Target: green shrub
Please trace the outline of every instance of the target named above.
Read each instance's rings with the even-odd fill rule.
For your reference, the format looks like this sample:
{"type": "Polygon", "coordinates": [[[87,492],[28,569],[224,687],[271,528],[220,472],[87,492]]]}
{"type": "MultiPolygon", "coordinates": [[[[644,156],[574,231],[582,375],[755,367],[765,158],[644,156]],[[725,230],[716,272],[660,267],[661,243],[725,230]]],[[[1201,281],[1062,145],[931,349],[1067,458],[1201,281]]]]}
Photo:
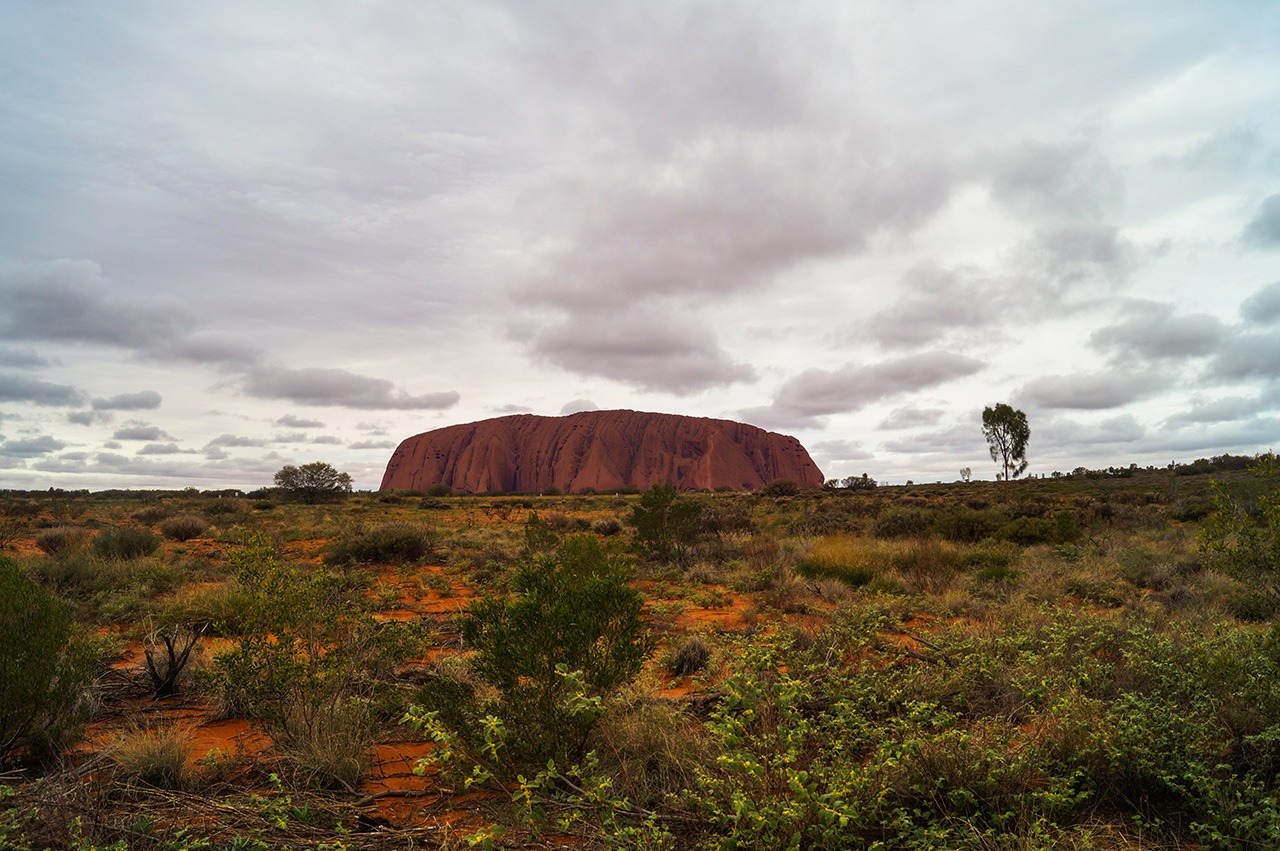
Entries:
{"type": "Polygon", "coordinates": [[[16,562],[0,556],[0,764],[22,751],[34,757],[58,752],[77,738],[88,710],[87,689],[92,677],[94,660],[90,646],[74,636],[70,619],[61,603],[46,590],[23,575],[16,562]]]}
{"type": "Polygon", "coordinates": [[[882,512],[873,523],[873,531],[876,536],[883,538],[896,538],[925,535],[931,530],[936,515],[921,508],[898,506],[894,506],[882,512]]]}
{"type": "Polygon", "coordinates": [[[104,559],[127,560],[150,555],[159,548],[159,540],[148,530],[135,527],[113,527],[102,531],[95,537],[92,546],[94,554],[104,559]]]}
{"type": "Polygon", "coordinates": [[[374,564],[394,564],[398,565],[420,563],[431,552],[438,540],[438,534],[423,526],[405,523],[388,523],[366,530],[359,530],[342,535],[329,546],[325,554],[325,563],[333,565],[374,564]]]}
{"type": "Polygon", "coordinates": [[[420,647],[419,637],[409,626],[393,622],[380,625],[371,617],[366,597],[339,576],[307,566],[282,564],[264,535],[254,535],[231,554],[239,586],[248,597],[242,616],[245,630],[237,646],[217,656],[207,679],[222,706],[260,720],[298,761],[297,768],[312,785],[327,786],[348,782],[355,767],[347,758],[353,751],[362,755],[373,743],[372,728],[356,716],[372,703],[376,704],[387,692],[395,668],[420,647]],[[344,750],[335,750],[334,738],[348,737],[344,750]],[[325,754],[339,754],[337,759],[322,759],[325,754]]]}
{"type": "Polygon", "coordinates": [[[1009,521],[1008,515],[1000,509],[977,509],[965,506],[956,506],[938,515],[935,522],[935,530],[940,536],[952,541],[964,543],[975,543],[992,536],[1009,521]]]}
{"type": "Polygon", "coordinates": [[[630,567],[592,535],[571,536],[551,555],[534,558],[519,568],[512,582],[515,595],[508,599],[492,597],[474,602],[461,623],[462,638],[477,651],[470,664],[476,678],[495,690],[496,698],[477,704],[465,697],[475,691],[470,685],[447,681],[426,687],[421,694],[426,712],[442,713],[477,753],[483,748],[484,732],[481,719],[490,714],[520,736],[506,742],[508,762],[488,770],[512,775],[530,766],[544,767],[550,758],[567,767],[583,756],[599,713],[575,711],[578,700],[605,697],[633,678],[652,647],[643,627],[641,594],[629,586],[630,567]]]}
{"type": "Polygon", "coordinates": [[[642,553],[658,561],[667,562],[685,559],[699,532],[702,504],[690,499],[679,497],[674,489],[668,485],[655,485],[640,497],[639,503],[633,507],[631,521],[636,529],[636,541],[642,553]]]}
{"type": "Polygon", "coordinates": [[[1231,576],[1272,599],[1273,603],[1280,604],[1280,468],[1272,452],[1259,456],[1252,470],[1253,479],[1248,482],[1243,495],[1235,495],[1226,483],[1214,481],[1213,486],[1214,509],[1201,533],[1199,545],[1208,567],[1231,576]]]}
{"type": "Polygon", "coordinates": [[[165,537],[178,542],[184,542],[201,535],[207,530],[208,524],[201,518],[191,515],[178,515],[164,520],[158,526],[159,530],[165,537]]]}
{"type": "Polygon", "coordinates": [[[43,530],[36,535],[34,541],[37,547],[50,556],[64,556],[81,550],[87,543],[89,536],[89,531],[80,527],[58,526],[43,530]]]}
{"type": "Polygon", "coordinates": [[[1001,527],[996,535],[998,539],[1018,544],[1022,546],[1029,546],[1054,542],[1057,538],[1057,525],[1055,521],[1048,518],[1023,516],[1018,517],[1001,527]]]}
{"type": "Polygon", "coordinates": [[[425,496],[438,498],[452,496],[453,492],[451,487],[443,483],[439,483],[429,487],[425,492],[425,496]]]}

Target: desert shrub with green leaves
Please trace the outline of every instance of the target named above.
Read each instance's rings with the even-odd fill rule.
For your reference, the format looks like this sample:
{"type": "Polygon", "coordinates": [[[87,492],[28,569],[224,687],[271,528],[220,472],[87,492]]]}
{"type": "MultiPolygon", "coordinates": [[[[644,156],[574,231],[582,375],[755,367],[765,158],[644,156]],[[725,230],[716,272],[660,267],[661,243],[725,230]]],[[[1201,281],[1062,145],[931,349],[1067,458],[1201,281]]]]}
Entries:
{"type": "Polygon", "coordinates": [[[584,757],[599,712],[583,711],[580,700],[602,700],[634,677],[652,648],[642,621],[642,596],[627,584],[632,571],[624,557],[589,534],[567,537],[552,554],[531,558],[515,572],[511,597],[490,597],[474,602],[460,623],[462,637],[476,652],[469,665],[473,676],[492,694],[488,697],[470,681],[448,679],[431,682],[419,692],[419,720],[431,713],[451,726],[476,760],[490,762],[485,768],[495,774],[513,776],[525,767],[545,765],[549,759],[564,767],[584,757]],[[490,716],[512,732],[500,762],[485,759],[485,736],[490,716]]]}
{"type": "Polygon", "coordinates": [[[0,555],[0,765],[22,752],[30,758],[56,754],[77,737],[89,710],[87,690],[93,675],[94,656],[89,644],[78,638],[64,606],[48,591],[25,576],[15,561],[0,555]]]}
{"type": "Polygon", "coordinates": [[[377,735],[372,714],[390,687],[395,668],[418,646],[418,636],[404,623],[377,624],[358,585],[327,570],[283,562],[264,535],[254,535],[232,554],[238,586],[246,597],[239,644],[217,656],[208,680],[228,711],[238,711],[263,723],[293,761],[298,772],[310,785],[352,785],[366,763],[368,750],[377,735]]]}
{"type": "Polygon", "coordinates": [[[341,535],[329,545],[325,553],[325,562],[332,565],[389,564],[399,565],[421,563],[438,543],[439,535],[433,530],[423,525],[397,522],[381,524],[371,528],[359,528],[341,535]]]}

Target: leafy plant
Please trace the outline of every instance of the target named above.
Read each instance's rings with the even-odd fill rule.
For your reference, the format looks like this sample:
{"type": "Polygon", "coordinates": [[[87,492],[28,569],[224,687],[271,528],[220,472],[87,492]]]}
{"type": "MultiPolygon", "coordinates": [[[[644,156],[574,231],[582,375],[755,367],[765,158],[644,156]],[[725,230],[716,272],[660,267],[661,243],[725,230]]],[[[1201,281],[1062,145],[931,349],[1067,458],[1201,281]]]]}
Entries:
{"type": "Polygon", "coordinates": [[[543,765],[551,758],[564,766],[583,757],[597,714],[565,711],[566,700],[580,684],[587,699],[598,699],[611,693],[635,676],[652,646],[642,624],[642,597],[628,585],[630,567],[592,535],[569,536],[553,554],[534,558],[519,568],[512,581],[513,596],[506,599],[492,597],[475,602],[460,623],[464,640],[477,651],[471,665],[475,677],[496,691],[494,699],[477,700],[473,686],[450,681],[423,692],[427,711],[443,710],[463,737],[474,745],[483,740],[484,718],[490,715],[521,735],[507,744],[512,766],[543,765]]]}
{"type": "Polygon", "coordinates": [[[674,488],[668,485],[656,484],[642,495],[638,504],[633,507],[631,520],[636,529],[636,541],[644,554],[659,561],[666,562],[685,559],[699,532],[702,507],[700,503],[679,497],[674,488]]]}
{"type": "Polygon", "coordinates": [[[94,658],[89,645],[76,637],[64,607],[52,594],[23,575],[16,562],[0,556],[0,764],[22,750],[33,756],[58,752],[77,737],[88,710],[87,690],[92,677],[94,658]]]}
{"type": "Polygon", "coordinates": [[[1268,598],[1275,604],[1280,604],[1280,467],[1273,452],[1258,456],[1252,471],[1259,488],[1252,506],[1233,496],[1226,483],[1213,481],[1213,509],[1200,536],[1200,550],[1205,556],[1207,566],[1240,580],[1268,598]]]}

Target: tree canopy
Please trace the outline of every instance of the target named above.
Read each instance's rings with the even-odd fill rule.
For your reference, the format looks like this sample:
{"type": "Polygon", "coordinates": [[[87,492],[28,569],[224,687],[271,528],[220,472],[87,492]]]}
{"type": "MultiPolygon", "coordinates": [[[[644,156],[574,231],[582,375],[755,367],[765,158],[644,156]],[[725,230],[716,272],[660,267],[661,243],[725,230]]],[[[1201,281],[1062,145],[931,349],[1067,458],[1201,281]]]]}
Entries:
{"type": "Polygon", "coordinates": [[[274,484],[302,503],[312,504],[331,499],[339,499],[352,491],[352,480],[349,474],[338,471],[328,463],[316,461],[299,466],[287,465],[277,472],[274,477],[274,484]]]}
{"type": "Polygon", "coordinates": [[[982,418],[984,435],[988,443],[991,458],[1000,465],[996,477],[1008,481],[1022,474],[1027,469],[1026,450],[1030,435],[1030,429],[1025,413],[1004,403],[999,403],[992,407],[984,408],[982,418]]]}

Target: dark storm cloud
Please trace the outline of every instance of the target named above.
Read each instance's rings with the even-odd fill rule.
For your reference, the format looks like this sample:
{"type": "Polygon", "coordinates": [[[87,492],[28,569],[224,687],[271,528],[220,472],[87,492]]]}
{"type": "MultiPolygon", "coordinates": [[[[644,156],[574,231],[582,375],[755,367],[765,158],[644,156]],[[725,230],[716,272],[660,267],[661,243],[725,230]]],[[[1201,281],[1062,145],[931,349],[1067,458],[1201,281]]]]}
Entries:
{"type": "Polygon", "coordinates": [[[91,403],[94,410],[101,411],[130,411],[158,409],[162,400],[161,394],[155,391],[145,390],[140,392],[120,394],[109,398],[94,398],[91,403]]]}
{"type": "Polygon", "coordinates": [[[30,348],[17,348],[6,346],[0,346],[0,367],[4,367],[20,369],[33,369],[50,366],[51,362],[38,354],[37,350],[30,348]]]}
{"type": "Polygon", "coordinates": [[[905,406],[894,409],[877,427],[886,430],[896,430],[936,425],[945,413],[942,409],[926,409],[913,406],[905,406]]]}
{"type": "Polygon", "coordinates": [[[116,440],[147,441],[157,441],[171,437],[158,426],[135,422],[129,423],[115,431],[112,436],[116,440]]]}
{"type": "Polygon", "coordinates": [[[1280,280],[1263,288],[1245,300],[1241,305],[1240,314],[1246,321],[1255,324],[1270,324],[1280,320],[1280,280]]]}
{"type": "Polygon", "coordinates": [[[455,391],[410,395],[387,380],[364,376],[341,369],[315,368],[293,369],[263,366],[249,370],[244,379],[243,388],[246,394],[257,398],[286,400],[302,404],[335,406],[359,409],[443,410],[456,405],[461,396],[455,391]]]}
{"type": "Polygon", "coordinates": [[[0,373],[0,401],[17,402],[28,402],[36,405],[55,407],[69,407],[83,404],[87,395],[82,391],[71,386],[52,383],[19,375],[0,373]]]}
{"type": "Polygon", "coordinates": [[[1242,235],[1243,241],[1247,244],[1265,248],[1280,246],[1280,192],[1264,199],[1255,215],[1246,226],[1242,235]]]}
{"type": "Polygon", "coordinates": [[[1168,389],[1171,383],[1168,377],[1159,372],[1127,373],[1108,371],[1104,372],[1044,376],[1034,379],[1023,386],[1017,395],[1021,403],[1049,409],[1096,410],[1115,408],[1156,395],[1168,389]]]}
{"type": "Polygon", "coordinates": [[[324,427],[324,423],[318,420],[301,417],[293,414],[288,414],[278,418],[275,422],[278,425],[294,428],[320,428],[324,427]]]}
{"type": "Polygon", "coordinates": [[[734,362],[718,344],[711,328],[692,319],[633,310],[624,316],[612,317],[596,315],[559,323],[536,334],[532,344],[533,351],[545,361],[577,374],[599,376],[641,389],[666,391],[678,395],[692,394],[706,389],[756,379],[755,369],[746,364],[734,362]]]}
{"type": "Polygon", "coordinates": [[[1129,310],[1131,315],[1121,323],[1105,327],[1093,332],[1090,338],[1093,347],[1122,357],[1127,356],[1152,360],[1175,359],[1207,355],[1213,352],[1223,337],[1226,329],[1219,319],[1205,314],[1174,315],[1174,305],[1154,302],[1137,302],[1129,310]]]}
{"type": "Polygon", "coordinates": [[[859,410],[875,402],[932,387],[979,372],[985,365],[982,361],[951,352],[933,351],[864,366],[850,364],[834,370],[809,369],[786,380],[776,394],[771,406],[743,411],[748,420],[793,427],[820,426],[822,416],[859,410]]]}
{"type": "Polygon", "coordinates": [[[6,440],[0,443],[0,455],[4,456],[24,458],[43,455],[60,450],[65,447],[66,443],[51,436],[43,435],[38,437],[6,440]]]}

